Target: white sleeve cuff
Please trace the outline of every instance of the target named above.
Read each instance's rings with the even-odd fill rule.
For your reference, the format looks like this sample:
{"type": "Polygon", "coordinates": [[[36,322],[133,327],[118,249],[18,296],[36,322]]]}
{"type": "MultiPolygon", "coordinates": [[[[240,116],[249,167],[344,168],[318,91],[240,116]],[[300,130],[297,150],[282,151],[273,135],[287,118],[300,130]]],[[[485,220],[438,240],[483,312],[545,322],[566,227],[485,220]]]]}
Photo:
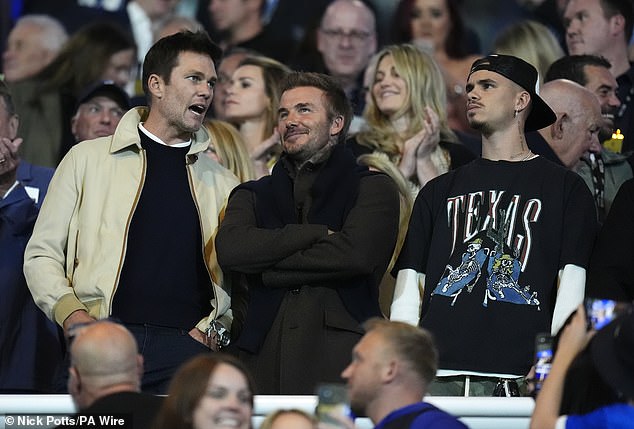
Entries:
{"type": "Polygon", "coordinates": [[[567,421],[567,417],[568,416],[564,415],[558,418],[556,422],[555,429],[565,429],[566,427],[567,421]]]}
{"type": "Polygon", "coordinates": [[[551,327],[551,334],[555,336],[570,315],[583,301],[585,291],[586,269],[575,265],[569,264],[564,266],[562,270],[559,270],[557,296],[554,309],[551,327]]]}
{"type": "Polygon", "coordinates": [[[421,305],[421,296],[424,289],[424,283],[425,275],[412,269],[403,269],[398,272],[395,286],[394,295],[390,311],[390,319],[392,320],[405,322],[417,326],[419,322],[421,305]]]}

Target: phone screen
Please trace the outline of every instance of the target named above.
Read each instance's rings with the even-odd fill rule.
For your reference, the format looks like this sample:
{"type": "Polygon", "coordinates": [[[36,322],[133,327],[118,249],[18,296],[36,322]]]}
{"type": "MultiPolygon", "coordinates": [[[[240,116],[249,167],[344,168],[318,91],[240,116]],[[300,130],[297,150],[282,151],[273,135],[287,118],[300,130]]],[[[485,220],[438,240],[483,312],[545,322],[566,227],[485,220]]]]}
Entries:
{"type": "Polygon", "coordinates": [[[315,414],[320,421],[336,425],[340,424],[330,416],[334,415],[345,416],[352,417],[349,404],[346,386],[342,384],[320,384],[317,388],[318,403],[315,414]]]}
{"type": "Polygon", "coordinates": [[[535,388],[534,393],[535,395],[540,391],[544,381],[550,371],[553,358],[553,337],[547,333],[540,333],[536,335],[535,350],[535,388]]]}
{"type": "Polygon", "coordinates": [[[600,329],[611,322],[616,317],[621,314],[623,314],[631,309],[631,304],[626,302],[622,302],[605,299],[601,299],[587,298],[585,302],[585,306],[588,323],[588,327],[596,330],[600,329]]]}

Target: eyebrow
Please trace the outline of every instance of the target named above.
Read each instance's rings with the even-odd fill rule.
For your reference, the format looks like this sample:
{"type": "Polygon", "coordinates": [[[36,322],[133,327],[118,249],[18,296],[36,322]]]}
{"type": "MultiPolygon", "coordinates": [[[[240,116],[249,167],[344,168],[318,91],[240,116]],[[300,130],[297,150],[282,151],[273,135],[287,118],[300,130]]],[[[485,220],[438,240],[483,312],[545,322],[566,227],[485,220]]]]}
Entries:
{"type": "Polygon", "coordinates": [[[601,85],[597,88],[600,90],[603,89],[612,90],[616,90],[616,88],[611,85],[607,84],[599,84],[601,85]]]}
{"type": "MultiPolygon", "coordinates": [[[[201,71],[196,69],[191,69],[189,70],[184,72],[184,76],[190,76],[195,75],[204,78],[205,74],[201,71]]],[[[208,81],[216,81],[218,78],[217,72],[216,75],[212,76],[211,77],[208,81]]]]}
{"type": "Polygon", "coordinates": [[[497,84],[497,80],[496,82],[495,80],[490,78],[485,78],[487,79],[481,79],[476,81],[476,84],[480,85],[487,84],[497,84]]]}
{"type": "MultiPolygon", "coordinates": [[[[314,107],[314,103],[304,102],[306,103],[298,103],[292,106],[291,108],[297,110],[306,107],[314,107]]],[[[288,111],[289,109],[282,107],[281,106],[278,110],[278,114],[282,112],[288,111]]]]}

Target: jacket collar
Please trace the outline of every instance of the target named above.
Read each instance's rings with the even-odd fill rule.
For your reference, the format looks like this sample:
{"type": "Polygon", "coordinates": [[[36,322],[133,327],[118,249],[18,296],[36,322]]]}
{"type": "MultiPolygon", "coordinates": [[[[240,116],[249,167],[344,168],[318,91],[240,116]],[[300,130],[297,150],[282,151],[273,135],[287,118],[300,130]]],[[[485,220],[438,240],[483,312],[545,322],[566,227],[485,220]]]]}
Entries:
{"type": "MultiPolygon", "coordinates": [[[[149,112],[148,107],[134,107],[123,115],[110,141],[110,153],[115,153],[131,146],[136,146],[140,151],[141,147],[139,136],[138,125],[146,120],[149,112]]],[[[192,135],[192,143],[187,155],[197,154],[203,152],[208,148],[210,141],[210,137],[205,127],[201,125],[201,128],[192,135]]]]}

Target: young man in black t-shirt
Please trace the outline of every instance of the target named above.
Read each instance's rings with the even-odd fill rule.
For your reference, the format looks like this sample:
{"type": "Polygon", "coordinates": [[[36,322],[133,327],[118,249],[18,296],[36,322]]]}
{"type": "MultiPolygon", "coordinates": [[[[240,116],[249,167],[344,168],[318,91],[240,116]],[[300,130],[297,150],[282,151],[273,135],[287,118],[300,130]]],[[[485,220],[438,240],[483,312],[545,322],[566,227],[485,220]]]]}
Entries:
{"type": "Polygon", "coordinates": [[[482,158],[437,178],[421,190],[414,207],[406,239],[394,270],[397,280],[391,318],[422,325],[433,333],[438,343],[440,357],[438,379],[430,388],[430,394],[491,396],[499,379],[521,380],[531,367],[535,334],[546,331],[556,332],[566,318],[582,300],[585,280],[585,269],[596,233],[596,217],[592,197],[584,183],[576,174],[532,153],[526,144],[524,132],[544,128],[555,121],[555,113],[534,91],[538,75],[534,67],[516,57],[493,55],[475,61],[469,74],[467,114],[470,125],[482,133],[482,158]]]}

